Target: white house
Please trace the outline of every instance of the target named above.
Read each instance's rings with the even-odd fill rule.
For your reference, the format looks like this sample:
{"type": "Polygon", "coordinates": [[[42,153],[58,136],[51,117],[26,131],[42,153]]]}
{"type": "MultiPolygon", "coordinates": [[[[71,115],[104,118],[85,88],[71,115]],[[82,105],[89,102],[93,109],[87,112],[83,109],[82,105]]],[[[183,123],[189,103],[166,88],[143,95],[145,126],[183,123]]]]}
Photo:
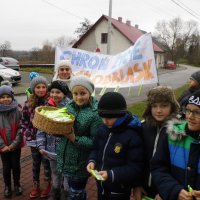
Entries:
{"type": "MultiPolygon", "coordinates": [[[[138,38],[142,35],[146,33],[145,31],[139,29],[138,25],[132,26],[131,27],[131,22],[127,20],[124,24],[121,17],[119,17],[118,20],[112,18],[111,21],[111,39],[110,54],[113,55],[123,51],[127,49],[135,43],[138,38]]],[[[89,51],[94,51],[99,52],[105,54],[107,53],[107,49],[108,29],[108,16],[102,15],[90,29],[71,47],[89,51]]],[[[153,39],[153,45],[155,57],[156,64],[158,68],[163,67],[164,65],[164,51],[153,39]]]]}

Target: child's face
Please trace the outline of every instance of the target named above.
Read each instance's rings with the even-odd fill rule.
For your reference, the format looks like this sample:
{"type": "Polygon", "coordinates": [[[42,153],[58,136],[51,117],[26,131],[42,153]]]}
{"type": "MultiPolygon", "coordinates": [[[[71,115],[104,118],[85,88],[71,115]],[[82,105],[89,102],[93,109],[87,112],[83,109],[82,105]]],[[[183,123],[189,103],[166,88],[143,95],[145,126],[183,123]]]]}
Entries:
{"type": "Polygon", "coordinates": [[[0,104],[4,104],[7,105],[11,104],[12,100],[12,97],[6,94],[5,94],[1,96],[0,97],[0,104]]]}
{"type": "Polygon", "coordinates": [[[82,86],[75,86],[72,91],[73,99],[78,106],[83,106],[81,105],[87,104],[89,103],[90,95],[89,91],[84,87],[82,86]]]}
{"type": "Polygon", "coordinates": [[[188,83],[190,88],[199,88],[199,86],[198,82],[192,79],[189,79],[188,83]]]}
{"type": "Polygon", "coordinates": [[[116,121],[118,119],[116,118],[101,118],[103,119],[103,123],[109,128],[113,128],[112,127],[116,121]]]}
{"type": "Polygon", "coordinates": [[[66,66],[63,66],[59,68],[58,73],[58,77],[61,79],[66,79],[64,80],[69,79],[70,79],[71,75],[72,72],[70,67],[66,66]]]}
{"type": "Polygon", "coordinates": [[[58,104],[63,100],[65,96],[63,92],[61,90],[54,88],[52,89],[51,89],[50,93],[50,97],[53,99],[56,104],[58,104]]]}
{"type": "Polygon", "coordinates": [[[36,96],[40,97],[44,97],[47,93],[47,88],[45,84],[41,83],[42,84],[37,84],[35,88],[34,87],[34,92],[36,96]]]}
{"type": "Polygon", "coordinates": [[[151,111],[152,115],[156,121],[161,122],[165,121],[167,118],[171,113],[171,104],[166,102],[163,102],[159,103],[155,103],[151,105],[151,111]]]}
{"type": "Polygon", "coordinates": [[[188,104],[186,107],[186,118],[188,122],[188,128],[193,131],[199,131],[200,129],[200,108],[197,106],[193,104],[188,104]]]}

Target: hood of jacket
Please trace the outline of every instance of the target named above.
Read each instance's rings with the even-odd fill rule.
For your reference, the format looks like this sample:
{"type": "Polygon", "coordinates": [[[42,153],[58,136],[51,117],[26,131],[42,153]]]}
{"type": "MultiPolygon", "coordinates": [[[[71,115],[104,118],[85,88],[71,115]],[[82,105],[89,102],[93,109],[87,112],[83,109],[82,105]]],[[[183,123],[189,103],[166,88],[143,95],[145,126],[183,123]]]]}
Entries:
{"type": "Polygon", "coordinates": [[[127,112],[128,113],[124,115],[124,116],[117,119],[112,128],[110,128],[111,131],[116,132],[121,132],[121,129],[124,129],[124,127],[130,127],[128,128],[139,129],[137,128],[141,127],[141,123],[139,119],[134,115],[131,114],[133,113],[127,112]]]}
{"type": "Polygon", "coordinates": [[[186,121],[176,120],[178,119],[173,119],[167,122],[167,127],[166,131],[168,135],[169,135],[171,140],[176,141],[180,141],[182,138],[187,136],[186,131],[187,123],[186,121]]]}

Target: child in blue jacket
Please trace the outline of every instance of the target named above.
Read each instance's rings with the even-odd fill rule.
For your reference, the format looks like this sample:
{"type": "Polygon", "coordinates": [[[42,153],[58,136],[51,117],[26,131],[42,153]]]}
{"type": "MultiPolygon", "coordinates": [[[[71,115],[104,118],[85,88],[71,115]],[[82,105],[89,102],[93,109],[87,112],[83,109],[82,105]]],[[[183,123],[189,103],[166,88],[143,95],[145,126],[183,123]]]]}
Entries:
{"type": "Polygon", "coordinates": [[[160,145],[153,158],[151,161],[151,171],[153,180],[156,187],[160,195],[163,200],[196,200],[200,199],[200,90],[189,97],[184,112],[186,117],[185,121],[181,120],[173,119],[169,121],[167,127],[165,136],[162,140],[160,145]]]}
{"type": "Polygon", "coordinates": [[[128,112],[126,102],[124,98],[120,93],[113,92],[109,92],[104,94],[100,100],[98,106],[98,113],[102,118],[104,124],[99,127],[94,143],[92,150],[89,157],[89,162],[87,166],[87,171],[90,172],[95,169],[99,171],[98,174],[103,177],[104,181],[97,181],[98,193],[98,199],[103,200],[130,200],[131,189],[133,185],[135,186],[139,185],[142,176],[142,172],[144,165],[144,155],[142,137],[141,139],[140,132],[141,124],[137,117],[128,112]]]}

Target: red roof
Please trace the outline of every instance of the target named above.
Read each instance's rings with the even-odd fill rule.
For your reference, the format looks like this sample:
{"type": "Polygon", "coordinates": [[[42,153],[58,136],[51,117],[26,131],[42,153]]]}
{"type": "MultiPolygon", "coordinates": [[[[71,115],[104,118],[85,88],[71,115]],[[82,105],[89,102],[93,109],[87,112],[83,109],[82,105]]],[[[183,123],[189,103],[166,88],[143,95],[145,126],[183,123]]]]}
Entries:
{"type": "MultiPolygon", "coordinates": [[[[146,33],[146,32],[139,29],[135,27],[130,25],[131,24],[123,23],[123,22],[112,18],[111,20],[111,24],[120,32],[133,44],[134,44],[139,37],[146,33]]],[[[108,22],[108,16],[102,15],[92,27],[72,46],[75,48],[77,48],[79,44],[83,43],[82,42],[87,36],[90,32],[94,30],[94,28],[103,20],[107,20],[108,22]]],[[[155,52],[157,52],[164,53],[164,49],[163,51],[157,44],[153,42],[153,48],[155,52]]]]}

